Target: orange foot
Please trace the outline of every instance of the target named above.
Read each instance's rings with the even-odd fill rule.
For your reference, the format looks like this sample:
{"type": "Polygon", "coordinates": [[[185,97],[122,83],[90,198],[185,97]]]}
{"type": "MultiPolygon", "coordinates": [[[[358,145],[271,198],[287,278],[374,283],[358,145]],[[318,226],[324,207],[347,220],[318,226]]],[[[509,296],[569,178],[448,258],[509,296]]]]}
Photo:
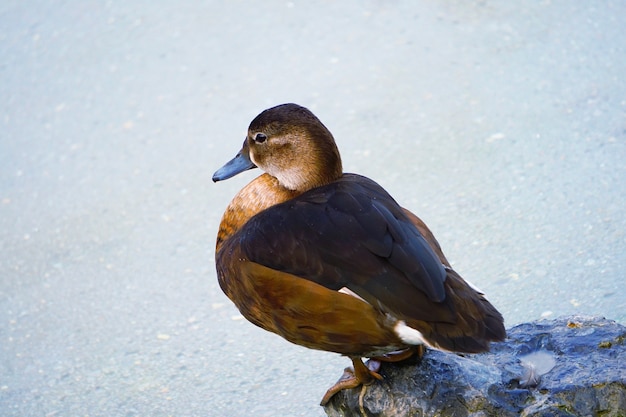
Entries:
{"type": "Polygon", "coordinates": [[[369,385],[376,380],[382,380],[382,376],[378,372],[381,365],[380,361],[372,359],[368,360],[364,365],[360,357],[351,357],[353,364],[353,368],[345,368],[343,375],[339,379],[325,394],[321,401],[320,405],[325,406],[334,395],[338,392],[345,389],[355,388],[361,385],[369,385]]]}
{"type": "MultiPolygon", "coordinates": [[[[382,376],[378,372],[381,366],[381,362],[396,362],[404,360],[415,354],[421,359],[424,353],[424,347],[420,345],[411,348],[369,359],[364,365],[360,357],[351,357],[353,364],[353,368],[345,368],[343,374],[335,384],[327,390],[321,401],[320,405],[324,406],[329,402],[333,395],[342,390],[347,389],[355,388],[361,385],[368,386],[376,380],[382,380],[382,376]]],[[[362,392],[361,397],[363,396],[364,392],[362,392]]]]}

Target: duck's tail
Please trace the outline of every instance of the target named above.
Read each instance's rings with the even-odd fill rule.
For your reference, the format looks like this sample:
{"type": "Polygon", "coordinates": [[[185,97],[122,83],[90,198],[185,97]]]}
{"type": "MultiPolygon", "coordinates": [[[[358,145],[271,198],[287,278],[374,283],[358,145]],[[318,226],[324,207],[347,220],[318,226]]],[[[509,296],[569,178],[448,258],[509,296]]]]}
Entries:
{"type": "Polygon", "coordinates": [[[447,274],[445,284],[447,296],[445,301],[453,310],[456,319],[454,323],[444,322],[427,322],[423,329],[416,323],[415,325],[424,336],[428,344],[435,348],[448,351],[468,353],[476,353],[488,351],[490,342],[504,340],[506,336],[503,317],[497,309],[485,298],[484,294],[463,280],[460,275],[450,268],[446,268],[447,274]]]}

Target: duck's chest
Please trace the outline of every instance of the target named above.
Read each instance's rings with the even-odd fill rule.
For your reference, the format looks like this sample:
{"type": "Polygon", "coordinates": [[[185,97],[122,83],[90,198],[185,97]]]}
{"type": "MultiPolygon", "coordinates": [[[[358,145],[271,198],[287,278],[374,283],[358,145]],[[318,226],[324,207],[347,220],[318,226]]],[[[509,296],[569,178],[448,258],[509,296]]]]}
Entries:
{"type": "Polygon", "coordinates": [[[252,181],[238,192],[227,207],[222,217],[218,231],[216,246],[216,257],[223,243],[236,233],[239,230],[255,215],[266,209],[296,197],[299,193],[284,188],[280,186],[275,178],[267,174],[263,174],[252,181]]]}
{"type": "Polygon", "coordinates": [[[251,263],[243,252],[241,245],[244,239],[241,232],[250,219],[264,210],[288,200],[299,194],[281,187],[275,178],[267,174],[263,174],[252,181],[238,192],[227,207],[221,220],[217,236],[215,256],[218,281],[222,290],[236,305],[245,317],[256,324],[269,330],[268,314],[272,311],[271,300],[264,298],[263,291],[258,291],[262,286],[257,285],[260,280],[250,268],[251,263]]]}

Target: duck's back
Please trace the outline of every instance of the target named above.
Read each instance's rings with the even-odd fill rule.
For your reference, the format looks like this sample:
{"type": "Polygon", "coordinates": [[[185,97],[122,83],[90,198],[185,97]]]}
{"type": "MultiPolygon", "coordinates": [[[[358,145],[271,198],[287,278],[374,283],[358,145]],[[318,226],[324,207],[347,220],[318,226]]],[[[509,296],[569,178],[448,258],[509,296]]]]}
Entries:
{"type": "MultiPolygon", "coordinates": [[[[465,284],[461,278],[447,267],[447,263],[431,233],[419,219],[399,206],[385,190],[369,178],[345,173],[340,179],[263,210],[253,216],[235,233],[229,237],[217,254],[220,283],[227,294],[237,291],[248,293],[248,301],[236,300],[242,296],[231,296],[245,315],[255,309],[253,289],[232,280],[253,280],[254,271],[243,277],[240,272],[244,263],[262,266],[265,274],[269,271],[279,272],[282,279],[289,277],[306,280],[328,291],[327,295],[343,290],[358,297],[360,302],[377,311],[383,321],[388,317],[408,323],[419,330],[428,340],[429,334],[443,334],[438,341],[434,336],[426,342],[445,349],[468,351],[484,350],[488,340],[497,339],[500,329],[467,329],[458,327],[467,321],[463,314],[476,315],[470,327],[475,327],[487,315],[499,314],[483,297],[465,284]],[[477,302],[462,306],[470,311],[460,311],[450,289],[477,302]],[[468,337],[484,339],[474,347],[460,341],[448,343],[449,339],[464,337],[463,333],[473,333],[468,337]]],[[[269,330],[276,331],[276,325],[258,321],[276,320],[268,317],[251,321],[269,330]]],[[[390,345],[397,349],[397,338],[391,337],[390,345]]],[[[264,285],[273,285],[270,280],[264,285]]]]}

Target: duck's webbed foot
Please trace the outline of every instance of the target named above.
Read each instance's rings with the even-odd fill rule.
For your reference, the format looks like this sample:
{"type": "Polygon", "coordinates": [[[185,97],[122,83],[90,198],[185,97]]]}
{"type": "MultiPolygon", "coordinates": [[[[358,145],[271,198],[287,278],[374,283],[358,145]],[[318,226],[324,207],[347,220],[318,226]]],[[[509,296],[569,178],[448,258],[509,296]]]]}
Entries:
{"type": "MultiPolygon", "coordinates": [[[[405,360],[415,355],[420,360],[424,354],[425,350],[423,345],[419,345],[413,347],[379,356],[370,359],[364,364],[360,357],[351,357],[353,364],[353,368],[345,368],[343,374],[339,379],[325,394],[321,401],[322,406],[326,405],[330,400],[332,396],[341,390],[355,388],[361,385],[367,386],[377,380],[382,380],[382,376],[378,372],[381,366],[381,362],[397,362],[405,360]]],[[[360,398],[365,394],[362,391],[360,398]]]]}
{"type": "Polygon", "coordinates": [[[353,364],[353,368],[345,368],[343,375],[339,379],[326,393],[322,399],[320,405],[325,406],[334,395],[338,392],[345,389],[355,388],[361,385],[368,385],[372,383],[376,380],[382,380],[382,376],[378,372],[381,364],[379,360],[371,359],[364,364],[360,357],[351,357],[353,364]]]}

